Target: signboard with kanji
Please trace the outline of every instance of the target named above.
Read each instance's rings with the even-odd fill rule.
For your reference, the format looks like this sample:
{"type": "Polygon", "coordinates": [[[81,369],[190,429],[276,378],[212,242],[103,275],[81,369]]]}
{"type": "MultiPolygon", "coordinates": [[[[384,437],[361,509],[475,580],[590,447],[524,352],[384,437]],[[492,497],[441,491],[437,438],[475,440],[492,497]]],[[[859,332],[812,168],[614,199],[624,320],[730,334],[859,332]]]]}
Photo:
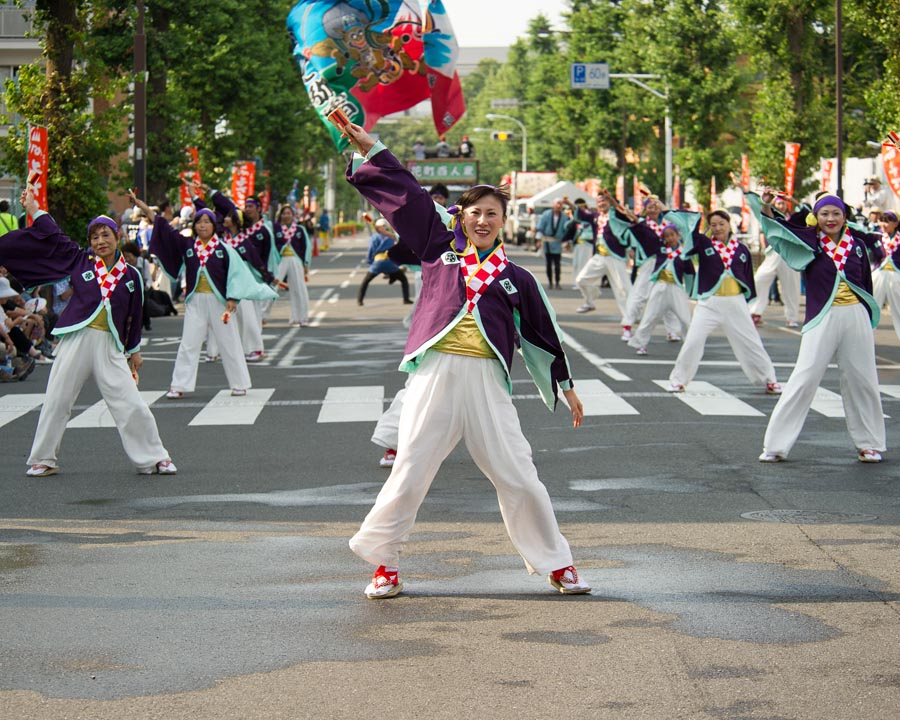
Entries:
{"type": "Polygon", "coordinates": [[[407,167],[421,184],[428,185],[435,183],[470,185],[478,183],[478,160],[466,158],[442,158],[440,159],[412,160],[407,162],[407,167]]]}

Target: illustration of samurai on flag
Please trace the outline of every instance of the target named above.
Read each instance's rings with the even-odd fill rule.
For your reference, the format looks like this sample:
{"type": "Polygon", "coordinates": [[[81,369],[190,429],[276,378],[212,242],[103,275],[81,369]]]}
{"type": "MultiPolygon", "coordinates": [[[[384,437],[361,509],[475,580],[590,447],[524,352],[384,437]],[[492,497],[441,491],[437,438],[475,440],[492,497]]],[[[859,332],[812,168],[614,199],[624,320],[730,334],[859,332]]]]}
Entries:
{"type": "Polygon", "coordinates": [[[437,134],[443,134],[461,118],[466,109],[456,66],[458,47],[449,18],[440,0],[300,0],[288,14],[287,25],[294,43],[293,53],[299,65],[311,103],[329,129],[338,148],[345,149],[347,142],[325,118],[337,108],[353,122],[369,130],[383,116],[407,109],[430,97],[437,134]]]}

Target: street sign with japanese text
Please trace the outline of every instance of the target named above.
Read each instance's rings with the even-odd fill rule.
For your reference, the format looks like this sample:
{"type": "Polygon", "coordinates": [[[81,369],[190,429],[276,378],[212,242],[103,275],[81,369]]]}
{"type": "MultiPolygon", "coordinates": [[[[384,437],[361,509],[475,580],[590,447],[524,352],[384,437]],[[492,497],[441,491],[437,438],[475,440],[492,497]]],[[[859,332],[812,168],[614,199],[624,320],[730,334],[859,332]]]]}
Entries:
{"type": "Polygon", "coordinates": [[[421,184],[427,185],[438,181],[453,184],[474,184],[478,182],[478,161],[467,158],[444,158],[440,159],[413,160],[408,162],[407,167],[421,184]]]}
{"type": "Polygon", "coordinates": [[[605,63],[572,63],[570,67],[570,87],[573,89],[591,89],[608,90],[610,86],[609,71],[609,64],[605,63]]]}

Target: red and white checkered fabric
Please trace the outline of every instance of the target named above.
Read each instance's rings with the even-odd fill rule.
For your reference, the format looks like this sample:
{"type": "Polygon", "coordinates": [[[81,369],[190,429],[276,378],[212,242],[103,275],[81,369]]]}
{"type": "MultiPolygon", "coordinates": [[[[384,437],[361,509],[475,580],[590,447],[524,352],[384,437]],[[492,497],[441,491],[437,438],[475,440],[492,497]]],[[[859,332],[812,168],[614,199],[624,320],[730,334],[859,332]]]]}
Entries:
{"type": "Polygon", "coordinates": [[[893,236],[889,236],[883,232],[882,237],[882,244],[885,254],[884,262],[889,261],[894,253],[900,246],[900,232],[895,232],[893,236]]]}
{"type": "Polygon", "coordinates": [[[205,267],[208,259],[217,246],[219,241],[217,236],[214,235],[208,243],[204,246],[199,238],[195,239],[194,249],[200,263],[201,268],[205,267]]]}
{"type": "Polygon", "coordinates": [[[480,298],[490,285],[509,264],[504,248],[500,245],[490,253],[484,261],[479,262],[477,249],[470,242],[460,264],[466,286],[467,306],[467,312],[472,312],[480,298]]]}
{"type": "Polygon", "coordinates": [[[112,268],[108,270],[103,260],[96,256],[94,257],[95,263],[95,272],[98,283],[100,287],[102,301],[106,302],[125,273],[127,268],[123,255],[120,253],[118,259],[114,264],[112,268]]]}
{"type": "Polygon", "coordinates": [[[245,240],[253,235],[264,226],[264,221],[261,219],[248,228],[241,232],[230,241],[233,248],[240,244],[245,240]]]}
{"type": "Polygon", "coordinates": [[[656,222],[646,217],[645,223],[656,233],[657,237],[662,237],[662,226],[656,222]]]}
{"type": "Polygon", "coordinates": [[[848,256],[853,245],[853,238],[846,230],[840,241],[836,244],[829,238],[825,234],[820,232],[819,239],[821,245],[823,249],[833,261],[838,272],[843,272],[844,267],[848,256]]]}
{"type": "Polygon", "coordinates": [[[726,246],[713,237],[712,243],[719,255],[724,265],[726,270],[730,269],[733,259],[738,247],[739,243],[738,239],[732,235],[726,246]]]}
{"type": "Polygon", "coordinates": [[[297,231],[297,225],[295,221],[288,227],[282,227],[284,241],[286,246],[290,244],[297,231]]]}
{"type": "Polygon", "coordinates": [[[679,246],[673,247],[666,246],[665,248],[668,261],[669,260],[673,260],[678,258],[680,254],[681,250],[679,246]]]}

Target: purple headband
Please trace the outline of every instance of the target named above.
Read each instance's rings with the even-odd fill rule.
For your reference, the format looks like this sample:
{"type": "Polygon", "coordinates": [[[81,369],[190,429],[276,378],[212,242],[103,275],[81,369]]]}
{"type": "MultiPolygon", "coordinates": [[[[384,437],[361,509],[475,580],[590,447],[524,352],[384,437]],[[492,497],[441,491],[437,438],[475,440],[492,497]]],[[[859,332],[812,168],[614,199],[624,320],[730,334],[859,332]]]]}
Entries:
{"type": "Polygon", "coordinates": [[[88,239],[90,236],[91,230],[95,225],[100,224],[107,226],[112,230],[114,234],[118,234],[119,227],[115,220],[105,215],[96,217],[90,221],[87,229],[88,239]]]}
{"type": "Polygon", "coordinates": [[[668,229],[672,229],[678,232],[678,228],[674,224],[668,223],[664,225],[663,226],[661,230],[661,235],[665,233],[668,229]]]}
{"type": "Polygon", "coordinates": [[[882,219],[891,222],[900,222],[897,215],[892,211],[887,211],[882,214],[882,219]]]}
{"type": "Polygon", "coordinates": [[[256,206],[261,208],[261,202],[257,199],[253,197],[247,197],[244,203],[245,207],[246,205],[251,203],[256,205],[256,206]]]}
{"type": "Polygon", "coordinates": [[[196,224],[197,220],[201,217],[208,216],[213,224],[216,225],[216,216],[210,209],[206,208],[198,209],[195,215],[192,224],[196,224]]]}
{"type": "Polygon", "coordinates": [[[841,199],[834,195],[826,194],[817,200],[814,206],[813,211],[814,216],[822,208],[829,205],[834,206],[841,210],[846,215],[847,213],[845,205],[841,199]]]}

